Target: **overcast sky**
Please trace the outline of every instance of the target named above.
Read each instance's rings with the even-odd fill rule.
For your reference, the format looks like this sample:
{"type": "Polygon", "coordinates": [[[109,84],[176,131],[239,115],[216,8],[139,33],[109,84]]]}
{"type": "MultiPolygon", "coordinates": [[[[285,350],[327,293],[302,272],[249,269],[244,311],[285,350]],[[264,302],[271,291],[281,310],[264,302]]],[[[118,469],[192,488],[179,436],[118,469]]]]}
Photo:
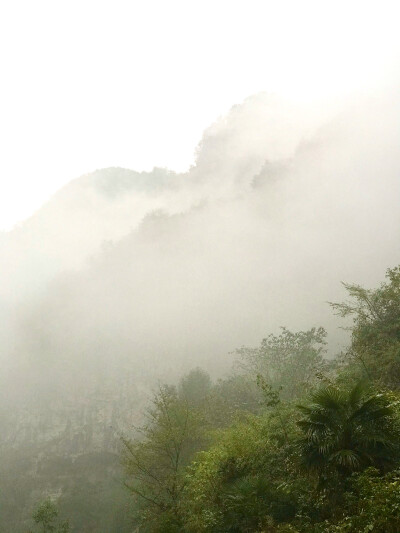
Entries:
{"type": "Polygon", "coordinates": [[[234,104],[259,91],[275,92],[295,100],[322,101],[345,96],[355,91],[371,91],[396,81],[400,46],[396,2],[282,1],[187,0],[105,1],[96,0],[42,1],[3,0],[0,9],[1,98],[0,103],[0,229],[7,229],[28,216],[62,185],[84,173],[107,166],[120,166],[141,170],[163,165],[175,170],[186,170],[194,160],[194,150],[205,128],[234,104]]]}

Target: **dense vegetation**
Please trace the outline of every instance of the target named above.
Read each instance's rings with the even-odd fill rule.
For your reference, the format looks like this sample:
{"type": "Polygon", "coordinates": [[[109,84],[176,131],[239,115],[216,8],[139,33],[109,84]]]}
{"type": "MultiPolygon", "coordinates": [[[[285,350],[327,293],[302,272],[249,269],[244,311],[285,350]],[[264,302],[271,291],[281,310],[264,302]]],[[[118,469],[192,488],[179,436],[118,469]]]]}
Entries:
{"type": "Polygon", "coordinates": [[[325,351],[325,332],[321,327],[302,332],[292,332],[284,328],[279,335],[268,335],[257,348],[241,348],[236,351],[237,363],[231,376],[214,384],[202,369],[196,369],[183,378],[177,386],[163,384],[155,393],[144,424],[133,439],[123,437],[123,460],[127,486],[132,496],[132,524],[139,532],[213,532],[217,533],[308,532],[378,532],[387,533],[400,531],[400,435],[399,414],[400,362],[400,267],[387,271],[387,280],[377,290],[368,290],[355,285],[346,285],[349,302],[330,304],[339,315],[352,318],[350,345],[346,353],[334,358],[327,358],[325,351]]]}
{"type": "MultiPolygon", "coordinates": [[[[331,303],[334,312],[352,319],[350,344],[346,352],[334,357],[326,355],[326,332],[320,327],[294,333],[283,327],[279,335],[270,334],[255,348],[241,347],[235,351],[236,361],[231,375],[216,382],[202,369],[196,368],[175,384],[161,384],[155,392],[140,427],[134,427],[133,436],[121,435],[123,480],[128,498],[106,492],[115,504],[115,514],[103,526],[104,531],[150,533],[274,533],[326,533],[369,532],[394,533],[400,530],[400,268],[388,269],[386,281],[376,290],[368,290],[356,285],[345,285],[350,299],[345,303],[331,303]]],[[[81,492],[74,490],[75,500],[59,499],[59,508],[51,498],[39,503],[32,516],[32,532],[100,531],[90,503],[91,490],[83,483],[81,492]],[[67,519],[72,508],[75,512],[71,525],[67,519]]],[[[117,480],[120,471],[112,467],[110,471],[117,480]]]]}

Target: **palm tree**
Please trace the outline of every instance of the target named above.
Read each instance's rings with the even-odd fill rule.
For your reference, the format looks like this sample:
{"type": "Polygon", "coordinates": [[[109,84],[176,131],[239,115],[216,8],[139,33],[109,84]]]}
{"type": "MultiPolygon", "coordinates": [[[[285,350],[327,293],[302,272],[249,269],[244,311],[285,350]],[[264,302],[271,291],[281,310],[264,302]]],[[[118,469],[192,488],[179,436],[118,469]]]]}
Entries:
{"type": "Polygon", "coordinates": [[[303,461],[307,468],[318,472],[321,480],[324,474],[336,474],[342,477],[346,477],[353,472],[361,470],[369,465],[374,465],[382,470],[385,464],[390,463],[395,459],[399,437],[395,414],[395,409],[387,395],[372,391],[365,382],[361,382],[349,390],[340,389],[331,385],[323,387],[311,395],[309,405],[298,406],[304,417],[297,423],[303,434],[299,443],[303,461]]]}

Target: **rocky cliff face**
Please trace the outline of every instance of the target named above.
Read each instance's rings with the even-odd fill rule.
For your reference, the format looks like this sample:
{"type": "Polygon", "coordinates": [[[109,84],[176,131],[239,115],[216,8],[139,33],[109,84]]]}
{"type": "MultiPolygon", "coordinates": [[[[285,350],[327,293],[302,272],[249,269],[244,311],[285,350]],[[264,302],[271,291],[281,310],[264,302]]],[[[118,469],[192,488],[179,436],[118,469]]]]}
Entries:
{"type": "Polygon", "coordinates": [[[118,521],[115,516],[128,497],[123,488],[120,464],[120,434],[133,434],[133,426],[140,422],[144,396],[138,392],[131,380],[126,379],[103,388],[101,382],[81,396],[79,401],[66,399],[21,406],[14,410],[11,416],[2,415],[2,432],[0,438],[0,481],[2,489],[0,496],[0,530],[25,533],[29,527],[32,508],[40,501],[49,496],[58,502],[60,508],[70,519],[75,531],[115,531],[113,523],[118,521]],[[87,513],[96,513],[90,521],[77,503],[78,494],[84,500],[87,513]]]}

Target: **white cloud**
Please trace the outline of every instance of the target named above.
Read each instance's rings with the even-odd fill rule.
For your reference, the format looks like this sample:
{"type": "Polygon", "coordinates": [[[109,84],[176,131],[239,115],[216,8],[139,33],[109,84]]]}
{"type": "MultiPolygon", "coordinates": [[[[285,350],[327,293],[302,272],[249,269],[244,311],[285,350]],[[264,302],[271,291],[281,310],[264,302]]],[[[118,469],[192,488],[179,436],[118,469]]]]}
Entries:
{"type": "Polygon", "coordinates": [[[204,129],[218,116],[250,94],[263,90],[281,93],[294,99],[321,100],[344,95],[357,89],[372,90],[388,81],[398,58],[399,44],[394,2],[373,3],[363,2],[327,2],[209,1],[132,2],[120,1],[71,1],[64,4],[41,0],[34,2],[18,0],[2,4],[0,15],[0,37],[2,85],[0,103],[0,142],[2,155],[0,162],[0,227],[6,228],[29,215],[63,184],[73,178],[97,168],[117,165],[141,170],[163,165],[181,171],[193,163],[193,153],[204,129]]]}

